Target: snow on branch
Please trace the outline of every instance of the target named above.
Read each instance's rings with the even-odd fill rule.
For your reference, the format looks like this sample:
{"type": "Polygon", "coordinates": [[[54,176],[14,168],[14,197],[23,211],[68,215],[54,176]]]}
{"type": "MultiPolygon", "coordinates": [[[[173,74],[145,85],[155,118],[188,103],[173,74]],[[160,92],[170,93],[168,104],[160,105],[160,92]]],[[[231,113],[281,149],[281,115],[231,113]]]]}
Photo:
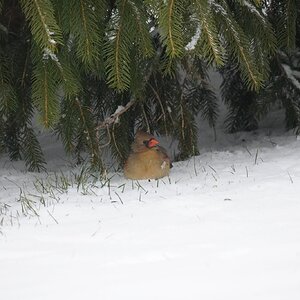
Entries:
{"type": "Polygon", "coordinates": [[[300,83],[296,77],[300,76],[298,71],[294,71],[290,68],[291,67],[285,64],[282,64],[283,69],[285,72],[287,76],[296,88],[300,90],[300,83]]]}
{"type": "Polygon", "coordinates": [[[44,48],[43,53],[43,60],[48,60],[49,57],[54,61],[58,63],[59,63],[58,57],[56,55],[52,50],[48,48],[44,48]]]}
{"type": "MultiPolygon", "coordinates": [[[[98,134],[98,132],[100,129],[104,129],[104,128],[108,129],[108,127],[118,122],[119,121],[119,117],[126,112],[132,107],[136,104],[137,100],[136,97],[132,96],[130,101],[124,106],[118,106],[118,107],[115,112],[98,124],[95,129],[98,134]]],[[[152,74],[153,64],[152,64],[149,69],[146,73],[145,77],[143,81],[144,82],[144,86],[147,84],[152,74]]],[[[159,57],[159,54],[161,53],[158,53],[157,57],[159,57]]]]}
{"type": "Polygon", "coordinates": [[[120,116],[126,112],[128,110],[136,103],[135,98],[132,98],[125,106],[118,106],[118,107],[115,112],[108,117],[104,119],[101,123],[97,125],[95,129],[98,130],[105,128],[117,122],[118,122],[120,116]]]}

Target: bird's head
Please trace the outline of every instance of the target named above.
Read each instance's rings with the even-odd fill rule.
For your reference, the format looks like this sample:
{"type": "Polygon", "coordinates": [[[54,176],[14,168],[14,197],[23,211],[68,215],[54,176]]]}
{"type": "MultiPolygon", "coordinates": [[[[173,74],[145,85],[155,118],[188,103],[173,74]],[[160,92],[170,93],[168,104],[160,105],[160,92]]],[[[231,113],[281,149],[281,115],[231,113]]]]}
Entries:
{"type": "Polygon", "coordinates": [[[152,148],[158,145],[159,143],[155,138],[151,138],[148,140],[144,140],[143,143],[147,148],[152,148]]]}
{"type": "Polygon", "coordinates": [[[152,135],[146,132],[140,131],[139,129],[136,134],[135,139],[131,147],[133,152],[140,152],[145,151],[149,149],[153,148],[159,144],[158,140],[152,135]]]}

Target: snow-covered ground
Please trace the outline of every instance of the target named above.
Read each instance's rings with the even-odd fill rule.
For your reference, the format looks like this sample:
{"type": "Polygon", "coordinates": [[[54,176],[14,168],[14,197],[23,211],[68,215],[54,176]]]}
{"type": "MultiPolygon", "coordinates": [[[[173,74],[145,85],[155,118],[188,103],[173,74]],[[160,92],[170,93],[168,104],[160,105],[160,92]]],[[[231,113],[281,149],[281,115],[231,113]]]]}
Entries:
{"type": "Polygon", "coordinates": [[[0,161],[0,208],[2,212],[0,219],[0,297],[4,300],[89,299],[112,300],[126,299],[131,300],[248,300],[300,300],[300,140],[291,134],[262,129],[256,133],[219,136],[218,142],[214,144],[211,132],[200,130],[201,155],[188,161],[175,163],[169,178],[150,182],[146,181],[134,182],[124,179],[121,173],[109,174],[110,180],[102,187],[99,181],[87,182],[77,190],[75,179],[66,179],[70,171],[62,157],[57,161],[59,151],[49,141],[46,150],[49,162],[49,174],[24,174],[22,164],[13,164],[4,157],[0,161]],[[42,184],[50,194],[41,196],[42,184]],[[73,185],[66,192],[63,185],[68,182],[73,185]],[[55,177],[60,183],[58,188],[53,188],[55,177]],[[43,198],[47,207],[36,205],[43,198]],[[36,209],[37,217],[26,204],[36,209]],[[22,215],[22,204],[28,217],[22,215]]]}

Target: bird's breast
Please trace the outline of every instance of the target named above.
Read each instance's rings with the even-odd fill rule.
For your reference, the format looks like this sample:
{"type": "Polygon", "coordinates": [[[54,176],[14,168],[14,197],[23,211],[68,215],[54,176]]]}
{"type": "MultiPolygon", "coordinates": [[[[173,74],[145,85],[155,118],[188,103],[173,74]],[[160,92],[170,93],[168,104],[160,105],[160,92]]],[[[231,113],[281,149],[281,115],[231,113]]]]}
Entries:
{"type": "Polygon", "coordinates": [[[159,151],[154,149],[150,149],[152,150],[136,153],[131,153],[126,163],[124,169],[124,174],[126,178],[133,179],[157,179],[168,175],[170,168],[170,161],[168,158],[164,158],[159,151]]]}

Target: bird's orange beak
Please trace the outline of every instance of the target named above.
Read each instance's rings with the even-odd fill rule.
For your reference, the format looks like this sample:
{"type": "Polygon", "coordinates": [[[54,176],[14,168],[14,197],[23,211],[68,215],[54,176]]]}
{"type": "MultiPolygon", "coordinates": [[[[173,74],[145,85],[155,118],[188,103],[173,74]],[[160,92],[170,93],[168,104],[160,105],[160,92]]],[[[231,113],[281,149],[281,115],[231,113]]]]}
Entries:
{"type": "Polygon", "coordinates": [[[154,147],[160,143],[154,138],[151,138],[148,143],[148,147],[150,148],[154,147]]]}

